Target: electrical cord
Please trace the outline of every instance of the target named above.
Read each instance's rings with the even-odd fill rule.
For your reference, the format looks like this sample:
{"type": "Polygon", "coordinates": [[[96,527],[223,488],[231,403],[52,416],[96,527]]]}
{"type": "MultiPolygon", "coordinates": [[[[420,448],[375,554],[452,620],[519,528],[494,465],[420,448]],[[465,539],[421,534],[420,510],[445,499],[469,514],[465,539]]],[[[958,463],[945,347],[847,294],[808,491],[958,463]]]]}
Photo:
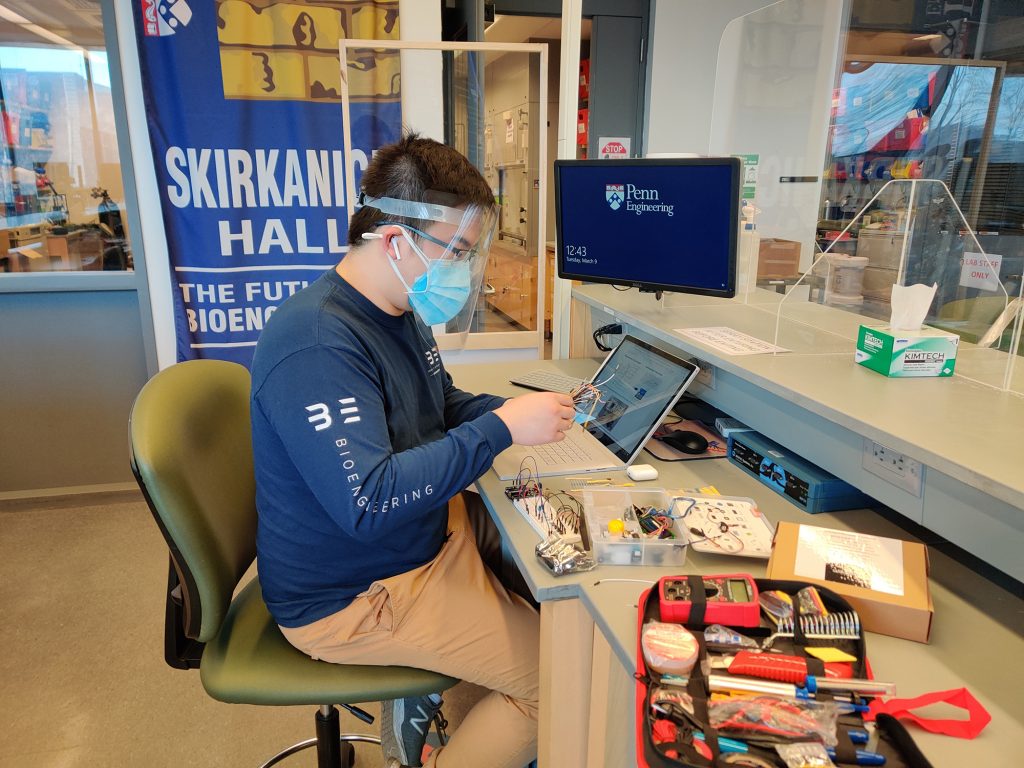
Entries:
{"type": "Polygon", "coordinates": [[[606,335],[621,335],[623,331],[622,325],[617,323],[602,325],[593,331],[593,339],[598,349],[604,352],[611,352],[613,348],[603,343],[603,337],[606,335]]]}

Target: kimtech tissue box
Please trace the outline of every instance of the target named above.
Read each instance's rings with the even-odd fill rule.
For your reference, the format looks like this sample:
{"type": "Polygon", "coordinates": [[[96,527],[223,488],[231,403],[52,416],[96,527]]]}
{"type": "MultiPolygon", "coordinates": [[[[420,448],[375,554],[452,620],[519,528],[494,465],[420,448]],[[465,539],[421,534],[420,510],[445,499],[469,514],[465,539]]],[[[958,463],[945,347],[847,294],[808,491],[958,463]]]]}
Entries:
{"type": "Polygon", "coordinates": [[[915,331],[894,331],[887,327],[872,327],[861,325],[859,329],[855,358],[857,363],[889,377],[948,377],[953,375],[959,340],[958,335],[925,326],[915,331]]]}
{"type": "Polygon", "coordinates": [[[927,548],[921,543],[783,521],[778,524],[766,575],[773,579],[807,581],[819,584],[844,596],[859,614],[863,630],[921,642],[928,642],[933,614],[933,607],[928,580],[929,564],[927,548]]]}

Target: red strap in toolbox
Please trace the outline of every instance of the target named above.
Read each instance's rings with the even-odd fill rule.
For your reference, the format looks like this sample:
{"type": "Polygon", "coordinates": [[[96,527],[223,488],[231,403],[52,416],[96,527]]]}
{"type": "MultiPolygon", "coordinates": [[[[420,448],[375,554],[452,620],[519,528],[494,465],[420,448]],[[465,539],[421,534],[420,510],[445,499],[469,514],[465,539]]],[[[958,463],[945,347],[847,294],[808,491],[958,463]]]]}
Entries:
{"type": "Polygon", "coordinates": [[[903,720],[909,720],[930,732],[967,739],[973,739],[991,722],[991,716],[966,688],[945,691],[933,692],[910,699],[890,699],[883,702],[876,698],[869,706],[869,710],[864,719],[872,722],[878,714],[884,713],[903,720]],[[965,710],[969,716],[968,720],[941,719],[921,718],[910,711],[933,703],[947,703],[965,710]]]}

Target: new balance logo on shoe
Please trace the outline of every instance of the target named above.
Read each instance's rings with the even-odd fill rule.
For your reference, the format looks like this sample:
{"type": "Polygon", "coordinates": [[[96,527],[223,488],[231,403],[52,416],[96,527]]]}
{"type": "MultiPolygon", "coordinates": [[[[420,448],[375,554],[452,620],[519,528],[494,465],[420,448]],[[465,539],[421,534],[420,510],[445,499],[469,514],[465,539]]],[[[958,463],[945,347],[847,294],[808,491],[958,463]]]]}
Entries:
{"type": "Polygon", "coordinates": [[[433,710],[427,708],[420,704],[415,709],[413,713],[409,713],[407,721],[408,725],[421,734],[426,734],[433,718],[433,710]]]}
{"type": "Polygon", "coordinates": [[[412,697],[382,702],[381,717],[381,742],[385,758],[394,758],[403,766],[420,766],[426,735],[435,716],[440,709],[443,698],[438,694],[430,694],[422,697],[412,697]]]}

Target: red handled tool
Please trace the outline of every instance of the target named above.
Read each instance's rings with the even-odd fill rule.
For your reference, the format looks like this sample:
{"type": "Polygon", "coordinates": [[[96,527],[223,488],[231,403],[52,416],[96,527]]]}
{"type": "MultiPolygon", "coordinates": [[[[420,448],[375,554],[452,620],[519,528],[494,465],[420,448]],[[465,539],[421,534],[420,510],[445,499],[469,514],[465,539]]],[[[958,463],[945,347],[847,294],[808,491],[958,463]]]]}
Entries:
{"type": "MultiPolygon", "coordinates": [[[[739,651],[728,666],[729,673],[785,682],[803,686],[808,675],[806,659],[801,657],[779,654],[748,651],[739,651]]],[[[825,678],[849,678],[853,676],[852,665],[844,662],[830,662],[825,664],[825,678]]]]}

